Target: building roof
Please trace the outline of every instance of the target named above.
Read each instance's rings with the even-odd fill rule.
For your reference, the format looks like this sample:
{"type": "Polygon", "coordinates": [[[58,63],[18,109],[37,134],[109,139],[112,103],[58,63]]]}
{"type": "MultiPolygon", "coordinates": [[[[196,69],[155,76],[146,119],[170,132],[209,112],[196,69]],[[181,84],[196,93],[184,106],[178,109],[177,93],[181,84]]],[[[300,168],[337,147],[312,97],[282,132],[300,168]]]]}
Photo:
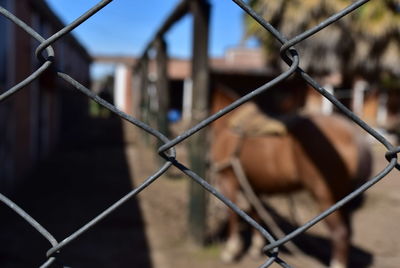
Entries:
{"type": "MultiPolygon", "coordinates": [[[[271,74],[273,71],[265,66],[264,55],[261,49],[252,49],[239,47],[237,48],[232,48],[227,50],[224,57],[212,58],[210,60],[210,67],[212,72],[221,73],[229,73],[233,74],[236,73],[245,74],[249,73],[254,74],[271,74]]],[[[177,79],[181,80],[191,76],[191,63],[190,59],[176,58],[170,58],[168,62],[168,74],[171,79],[177,79]]],[[[138,58],[123,56],[106,56],[102,55],[100,56],[96,56],[92,59],[96,62],[115,64],[124,64],[133,68],[138,62],[138,58]]],[[[149,65],[150,73],[156,73],[156,64],[154,60],[151,60],[149,65]]]]}

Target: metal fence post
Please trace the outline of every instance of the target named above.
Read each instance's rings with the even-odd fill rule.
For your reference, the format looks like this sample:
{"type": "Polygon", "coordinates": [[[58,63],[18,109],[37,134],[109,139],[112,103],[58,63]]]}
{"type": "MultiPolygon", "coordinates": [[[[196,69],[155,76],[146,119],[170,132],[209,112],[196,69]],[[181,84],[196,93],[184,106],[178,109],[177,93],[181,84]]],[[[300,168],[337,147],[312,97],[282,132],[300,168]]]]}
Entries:
{"type": "MultiPolygon", "coordinates": [[[[198,0],[193,0],[190,7],[193,15],[193,41],[192,78],[193,82],[192,109],[192,125],[196,124],[206,117],[208,113],[209,91],[209,75],[208,52],[209,21],[210,9],[210,5],[208,1],[198,0]]],[[[206,227],[206,223],[205,219],[206,213],[206,192],[196,183],[192,181],[190,185],[189,216],[189,233],[193,241],[197,244],[203,244],[205,239],[206,227]]],[[[189,152],[190,162],[192,170],[205,179],[206,171],[206,157],[208,150],[206,144],[207,138],[204,132],[193,136],[189,144],[189,152]]]]}

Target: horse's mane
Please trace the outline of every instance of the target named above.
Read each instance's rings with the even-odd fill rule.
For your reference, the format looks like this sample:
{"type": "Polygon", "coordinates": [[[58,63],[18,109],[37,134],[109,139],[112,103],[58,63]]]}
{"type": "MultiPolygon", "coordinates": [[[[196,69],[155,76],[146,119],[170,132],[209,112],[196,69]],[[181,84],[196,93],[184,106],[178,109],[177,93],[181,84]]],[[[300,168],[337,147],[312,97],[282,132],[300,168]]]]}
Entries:
{"type": "Polygon", "coordinates": [[[239,94],[232,89],[224,85],[220,84],[216,89],[216,91],[218,91],[222,93],[224,93],[225,96],[230,99],[231,103],[232,102],[240,98],[241,97],[240,94],[239,94]]]}

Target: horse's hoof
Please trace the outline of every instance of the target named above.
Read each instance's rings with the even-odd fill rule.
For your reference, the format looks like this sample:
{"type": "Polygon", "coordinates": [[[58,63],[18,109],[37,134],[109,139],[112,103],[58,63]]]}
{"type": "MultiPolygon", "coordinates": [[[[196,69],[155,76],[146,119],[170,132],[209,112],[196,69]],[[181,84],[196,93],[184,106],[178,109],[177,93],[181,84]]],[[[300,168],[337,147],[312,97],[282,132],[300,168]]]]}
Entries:
{"type": "Polygon", "coordinates": [[[332,260],[330,264],[329,268],[345,268],[348,267],[344,264],[336,260],[332,260]]]}
{"type": "Polygon", "coordinates": [[[259,248],[250,248],[248,254],[251,259],[255,260],[259,260],[263,258],[265,256],[262,253],[261,249],[259,248]]]}
{"type": "Polygon", "coordinates": [[[226,251],[224,251],[222,252],[220,257],[222,262],[228,264],[229,264],[233,263],[236,259],[235,255],[230,252],[226,251]]]}
{"type": "Polygon", "coordinates": [[[235,234],[230,237],[227,242],[221,254],[221,260],[225,263],[231,263],[235,261],[241,253],[243,250],[244,245],[242,240],[241,240],[240,236],[235,234]]]}
{"type": "Polygon", "coordinates": [[[262,252],[262,249],[265,244],[265,240],[262,235],[258,232],[254,232],[252,238],[252,242],[250,247],[248,251],[248,254],[252,259],[257,260],[262,259],[260,258],[265,257],[262,252]]]}

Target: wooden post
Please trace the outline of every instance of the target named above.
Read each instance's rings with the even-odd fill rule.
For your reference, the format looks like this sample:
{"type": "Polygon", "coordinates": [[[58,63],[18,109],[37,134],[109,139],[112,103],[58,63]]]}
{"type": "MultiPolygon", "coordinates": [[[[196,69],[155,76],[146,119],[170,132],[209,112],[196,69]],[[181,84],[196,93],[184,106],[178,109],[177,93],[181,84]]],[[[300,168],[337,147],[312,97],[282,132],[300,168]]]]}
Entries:
{"type": "MultiPolygon", "coordinates": [[[[191,125],[197,124],[208,115],[209,89],[208,43],[209,29],[210,4],[205,0],[191,0],[190,7],[193,17],[192,79],[193,84],[192,107],[193,107],[191,125]]],[[[191,182],[190,188],[189,213],[189,232],[193,241],[197,244],[204,245],[206,230],[206,194],[204,189],[195,182],[191,182]]],[[[193,171],[203,178],[206,176],[207,160],[206,156],[208,153],[207,136],[204,130],[199,133],[194,134],[190,139],[188,147],[191,167],[193,171]]]]}
{"type": "Polygon", "coordinates": [[[143,122],[148,123],[147,121],[148,105],[148,91],[147,93],[148,85],[148,58],[147,53],[146,55],[141,62],[139,71],[140,79],[139,85],[140,89],[140,117],[139,117],[143,122]]]}
{"type": "MultiPolygon", "coordinates": [[[[149,124],[150,122],[150,102],[148,90],[149,84],[148,76],[149,74],[149,58],[147,53],[146,53],[140,63],[139,72],[140,80],[139,85],[140,89],[140,98],[139,103],[140,101],[139,108],[140,110],[138,118],[144,122],[144,123],[149,124]]],[[[145,143],[148,145],[150,144],[150,138],[147,132],[144,136],[145,143]]],[[[140,133],[144,133],[146,132],[142,132],[140,133]]]]}
{"type": "Polygon", "coordinates": [[[167,69],[168,58],[167,57],[167,46],[165,41],[162,37],[158,37],[155,42],[156,54],[156,60],[157,78],[156,83],[157,93],[158,107],[157,122],[158,130],[166,136],[170,135],[169,134],[169,128],[168,124],[167,115],[169,107],[169,83],[167,69]]]}
{"type": "Polygon", "coordinates": [[[135,72],[132,68],[132,89],[131,87],[132,93],[132,116],[139,119],[141,115],[142,96],[142,92],[141,83],[142,85],[141,76],[142,76],[141,71],[135,72]]]}

